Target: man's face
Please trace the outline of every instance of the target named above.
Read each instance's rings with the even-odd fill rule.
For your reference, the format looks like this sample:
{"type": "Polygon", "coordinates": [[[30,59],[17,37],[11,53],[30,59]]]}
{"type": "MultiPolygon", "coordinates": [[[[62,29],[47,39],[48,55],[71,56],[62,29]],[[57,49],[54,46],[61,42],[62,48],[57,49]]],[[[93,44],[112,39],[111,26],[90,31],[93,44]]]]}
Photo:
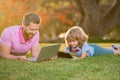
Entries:
{"type": "Polygon", "coordinates": [[[23,31],[24,37],[27,37],[25,38],[29,39],[33,38],[39,29],[40,24],[36,24],[32,22],[31,22],[29,26],[24,26],[24,33],[23,31]]]}

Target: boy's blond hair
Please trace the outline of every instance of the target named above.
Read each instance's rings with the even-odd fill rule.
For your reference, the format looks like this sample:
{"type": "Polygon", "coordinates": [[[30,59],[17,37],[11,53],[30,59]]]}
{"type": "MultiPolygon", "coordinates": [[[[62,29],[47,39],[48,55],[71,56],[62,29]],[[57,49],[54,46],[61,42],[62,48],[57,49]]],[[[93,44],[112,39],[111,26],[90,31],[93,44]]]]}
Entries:
{"type": "Polygon", "coordinates": [[[88,35],[86,35],[86,34],[81,27],[77,26],[74,26],[69,29],[68,30],[66,33],[65,38],[65,42],[68,46],[67,42],[69,41],[73,41],[77,40],[79,45],[79,46],[83,46],[81,45],[88,40],[88,35]]]}

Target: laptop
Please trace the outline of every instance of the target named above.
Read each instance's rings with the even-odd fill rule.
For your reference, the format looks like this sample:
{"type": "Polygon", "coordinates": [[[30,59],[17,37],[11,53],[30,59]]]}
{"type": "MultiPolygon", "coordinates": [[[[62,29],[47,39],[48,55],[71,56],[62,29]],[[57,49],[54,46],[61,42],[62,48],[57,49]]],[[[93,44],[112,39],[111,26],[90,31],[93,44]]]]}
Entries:
{"type": "Polygon", "coordinates": [[[57,55],[60,47],[60,44],[52,44],[54,45],[45,46],[41,47],[40,51],[37,58],[31,58],[28,60],[35,62],[48,60],[53,57],[57,55]]]}

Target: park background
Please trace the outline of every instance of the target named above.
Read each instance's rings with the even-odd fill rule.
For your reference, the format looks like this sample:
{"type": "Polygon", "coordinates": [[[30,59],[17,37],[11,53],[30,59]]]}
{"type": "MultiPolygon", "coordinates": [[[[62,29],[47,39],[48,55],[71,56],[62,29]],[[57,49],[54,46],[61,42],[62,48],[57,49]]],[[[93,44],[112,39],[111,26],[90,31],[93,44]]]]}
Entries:
{"type": "Polygon", "coordinates": [[[39,15],[40,15],[42,19],[42,23],[40,27],[40,42],[64,42],[64,35],[67,30],[71,27],[77,25],[82,27],[89,36],[89,41],[92,42],[99,42],[103,41],[108,42],[119,42],[120,40],[120,8],[119,10],[120,4],[120,0],[23,0],[0,0],[0,24],[0,34],[1,34],[4,28],[15,25],[21,25],[22,18],[26,12],[35,12],[39,15]]]}
{"type": "MultiPolygon", "coordinates": [[[[78,25],[82,27],[89,36],[89,41],[87,42],[99,42],[95,44],[97,44],[103,47],[111,47],[112,42],[113,43],[118,44],[116,43],[117,41],[120,46],[120,0],[0,0],[0,36],[4,28],[15,25],[21,25],[22,17],[23,17],[25,13],[33,11],[40,15],[42,19],[42,23],[40,27],[40,46],[45,46],[57,43],[62,43],[60,50],[60,51],[64,51],[65,47],[64,40],[64,35],[67,30],[71,27],[75,25],[78,25]]],[[[55,60],[51,61],[51,60],[40,62],[31,62],[27,61],[25,62],[6,59],[0,58],[0,80],[120,80],[120,55],[99,55],[101,56],[87,57],[86,59],[80,60],[73,60],[65,58],[58,58],[55,60]]]]}

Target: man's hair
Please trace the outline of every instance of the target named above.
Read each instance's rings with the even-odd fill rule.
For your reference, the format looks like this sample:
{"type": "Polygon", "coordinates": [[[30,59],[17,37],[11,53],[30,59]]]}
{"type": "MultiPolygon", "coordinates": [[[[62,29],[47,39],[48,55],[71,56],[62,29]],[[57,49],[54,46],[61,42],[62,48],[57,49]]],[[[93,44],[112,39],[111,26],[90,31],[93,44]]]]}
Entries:
{"type": "Polygon", "coordinates": [[[22,20],[23,25],[28,26],[30,25],[30,22],[32,22],[36,24],[39,24],[41,21],[40,17],[35,13],[33,12],[29,12],[28,14],[27,12],[23,18],[23,22],[22,20]]]}

